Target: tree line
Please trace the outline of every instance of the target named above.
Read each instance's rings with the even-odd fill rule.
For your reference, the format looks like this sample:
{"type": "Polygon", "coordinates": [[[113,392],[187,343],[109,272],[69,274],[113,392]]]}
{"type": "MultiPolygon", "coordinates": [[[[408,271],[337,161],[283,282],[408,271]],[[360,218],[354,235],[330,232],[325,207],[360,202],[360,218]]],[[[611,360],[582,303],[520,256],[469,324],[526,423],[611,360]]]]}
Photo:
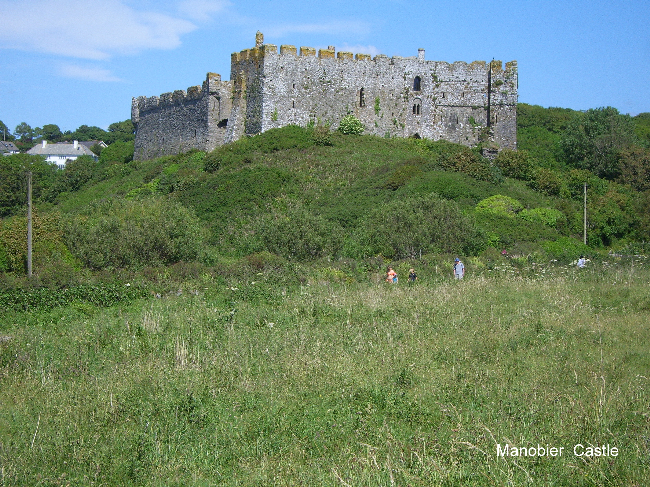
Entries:
{"type": "Polygon", "coordinates": [[[12,132],[0,119],[0,131],[4,140],[14,142],[23,153],[44,140],[54,143],[77,140],[82,141],[99,140],[109,145],[116,142],[126,142],[133,141],[135,137],[135,130],[131,121],[127,120],[110,124],[107,130],[94,126],[82,125],[73,131],[62,131],[57,124],[46,124],[41,127],[32,128],[27,122],[20,122],[12,132]]]}

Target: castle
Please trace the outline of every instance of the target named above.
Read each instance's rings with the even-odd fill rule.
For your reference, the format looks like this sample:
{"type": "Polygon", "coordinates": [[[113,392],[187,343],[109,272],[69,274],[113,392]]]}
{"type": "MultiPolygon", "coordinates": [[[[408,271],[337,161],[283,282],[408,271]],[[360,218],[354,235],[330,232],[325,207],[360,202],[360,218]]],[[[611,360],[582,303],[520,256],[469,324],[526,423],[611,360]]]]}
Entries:
{"type": "Polygon", "coordinates": [[[194,150],[210,151],[221,145],[274,128],[290,125],[329,124],[334,130],[345,115],[352,114],[363,122],[366,134],[393,137],[418,137],[436,140],[441,139],[470,146],[486,141],[496,148],[516,149],[516,116],[518,77],[516,61],[507,62],[504,69],[501,61],[453,62],[426,61],[424,49],[419,49],[417,57],[392,57],[336,52],[333,46],[317,51],[313,48],[282,45],[278,53],[277,45],[264,44],[262,33],[257,32],[255,47],[231,55],[231,81],[222,81],[219,74],[208,73],[203,85],[156,96],[134,98],[132,102],[132,120],[136,129],[134,159],[142,160],[194,150]]]}

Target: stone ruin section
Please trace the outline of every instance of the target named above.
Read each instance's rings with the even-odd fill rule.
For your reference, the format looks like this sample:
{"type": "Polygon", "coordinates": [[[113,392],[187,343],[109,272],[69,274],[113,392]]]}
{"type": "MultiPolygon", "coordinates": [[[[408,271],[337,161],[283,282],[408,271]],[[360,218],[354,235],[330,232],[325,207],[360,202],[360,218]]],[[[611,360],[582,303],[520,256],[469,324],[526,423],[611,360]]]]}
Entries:
{"type": "Polygon", "coordinates": [[[180,90],[163,94],[159,97],[139,97],[132,100],[132,119],[136,132],[134,151],[134,160],[144,160],[166,155],[171,155],[186,152],[192,149],[210,151],[223,144],[231,108],[231,96],[232,90],[230,81],[221,81],[220,74],[208,73],[203,85],[191,87],[186,91],[180,90]]]}
{"type": "Polygon", "coordinates": [[[516,148],[517,62],[512,61],[503,66],[501,61],[476,61],[472,63],[427,61],[423,48],[413,57],[370,56],[336,51],[333,46],[318,50],[309,47],[277,46],[263,43],[263,36],[258,32],[255,47],[231,55],[231,82],[222,82],[218,76],[209,74],[203,87],[158,97],[133,99],[133,120],[136,125],[136,159],[150,158],[158,155],[179,153],[194,148],[205,150],[274,128],[290,125],[328,125],[334,130],[345,115],[353,114],[364,123],[365,133],[385,137],[417,137],[435,140],[441,139],[470,146],[483,142],[494,148],[516,148]]]}

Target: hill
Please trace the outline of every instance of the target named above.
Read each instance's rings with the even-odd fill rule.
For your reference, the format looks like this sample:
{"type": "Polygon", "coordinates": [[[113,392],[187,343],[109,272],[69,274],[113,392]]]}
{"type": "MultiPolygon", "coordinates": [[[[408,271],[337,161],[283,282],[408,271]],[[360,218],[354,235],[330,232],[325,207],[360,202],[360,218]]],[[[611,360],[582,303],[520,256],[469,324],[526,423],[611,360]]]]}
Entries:
{"type": "MultiPolygon", "coordinates": [[[[0,249],[0,461],[4,485],[524,485],[642,485],[648,474],[648,312],[647,281],[650,276],[643,250],[645,192],[610,175],[601,177],[590,169],[570,167],[561,149],[565,129],[536,129],[537,141],[555,137],[554,150],[503,152],[490,161],[477,150],[442,142],[381,138],[333,133],[322,127],[289,127],[246,139],[208,154],[196,152],[141,162],[131,162],[127,145],[108,146],[97,164],[71,164],[59,172],[21,155],[5,159],[2,166],[0,249]],[[25,278],[23,173],[28,167],[34,174],[34,277],[25,278]],[[589,246],[582,245],[583,182],[588,182],[589,246]],[[461,282],[450,278],[453,256],[462,256],[468,272],[461,282]],[[387,264],[395,267],[401,280],[395,285],[383,281],[387,264]],[[584,270],[571,264],[581,252],[590,257],[584,270]],[[409,284],[405,277],[415,267],[419,279],[409,284]]],[[[534,121],[540,109],[526,106],[534,121]]]]}

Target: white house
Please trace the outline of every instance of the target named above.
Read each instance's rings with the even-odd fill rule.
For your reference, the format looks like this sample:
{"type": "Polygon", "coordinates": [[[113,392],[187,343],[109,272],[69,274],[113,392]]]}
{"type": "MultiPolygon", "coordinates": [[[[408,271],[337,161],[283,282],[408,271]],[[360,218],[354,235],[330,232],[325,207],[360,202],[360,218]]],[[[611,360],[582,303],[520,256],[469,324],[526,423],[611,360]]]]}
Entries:
{"type": "Polygon", "coordinates": [[[63,143],[49,144],[45,139],[42,143],[34,147],[28,151],[28,154],[45,156],[47,162],[55,163],[60,168],[64,168],[68,160],[76,160],[79,156],[86,155],[91,156],[95,161],[99,158],[88,148],[81,144],[76,140],[72,143],[63,143]]]}

